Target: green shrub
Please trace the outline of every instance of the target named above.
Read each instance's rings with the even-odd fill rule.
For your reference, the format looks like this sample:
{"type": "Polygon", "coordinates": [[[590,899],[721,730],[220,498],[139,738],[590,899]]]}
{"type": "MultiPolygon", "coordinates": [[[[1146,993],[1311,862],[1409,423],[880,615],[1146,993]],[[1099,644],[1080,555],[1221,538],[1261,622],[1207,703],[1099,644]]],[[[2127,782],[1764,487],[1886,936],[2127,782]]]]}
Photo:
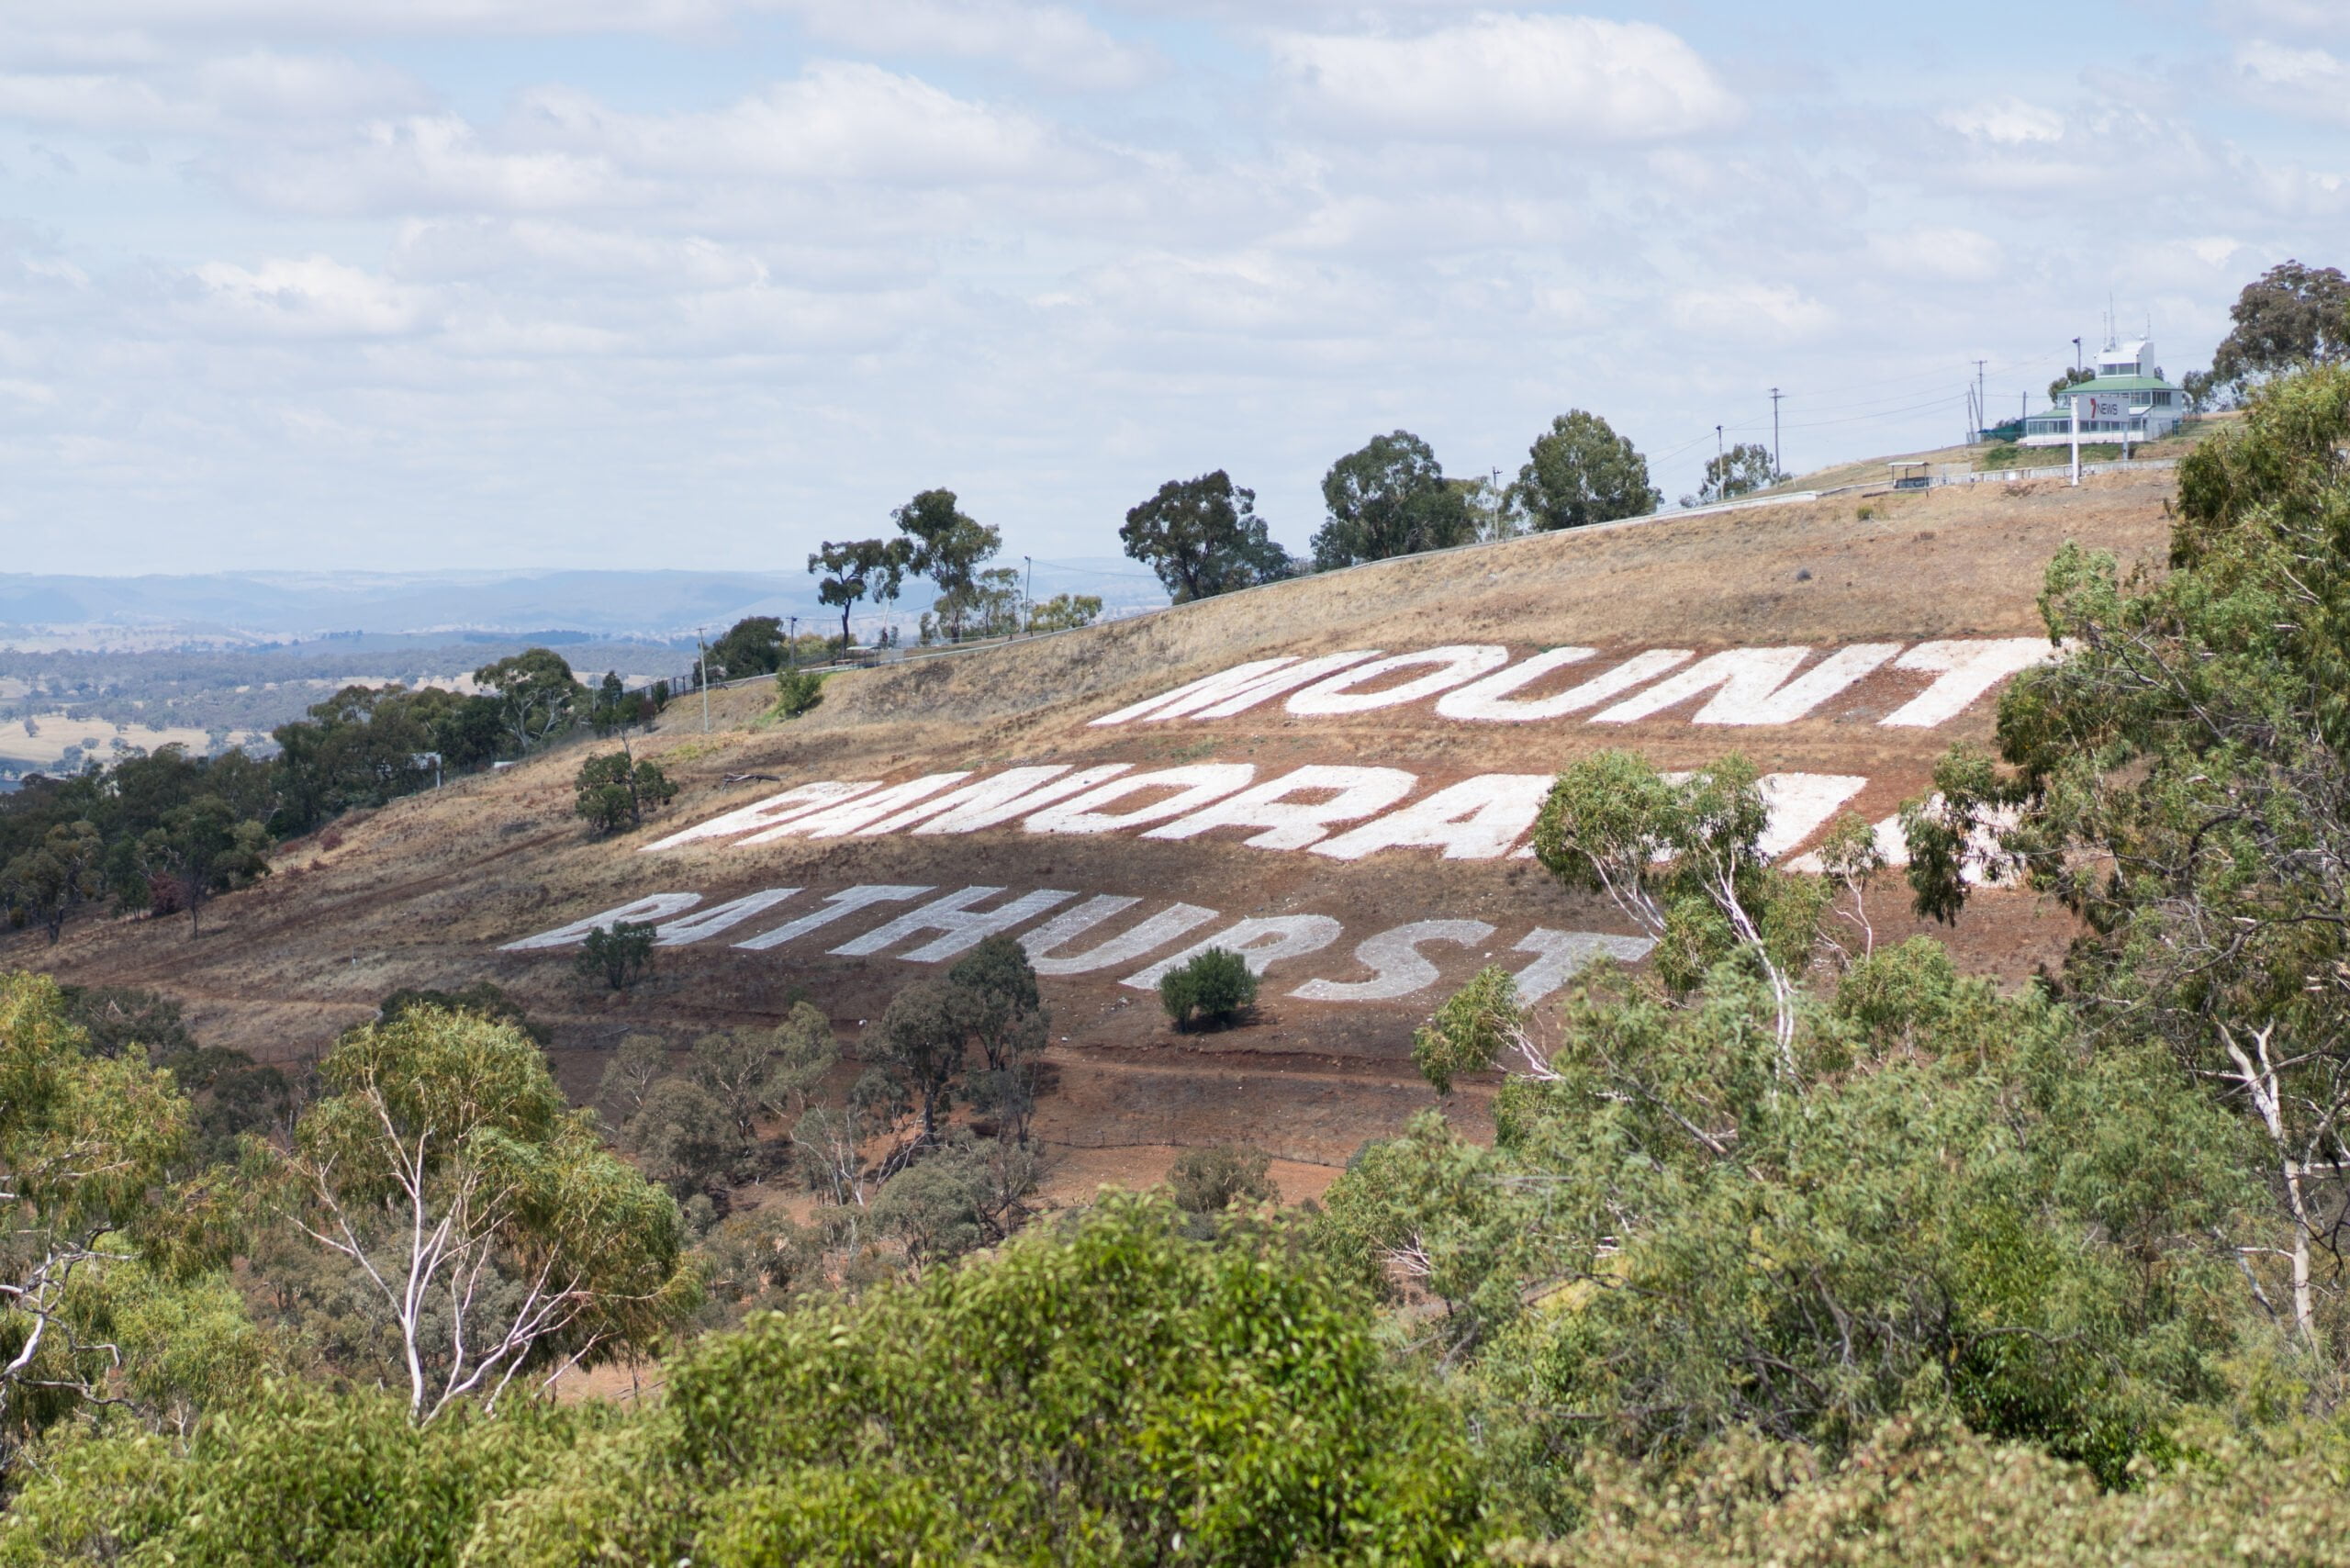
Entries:
{"type": "Polygon", "coordinates": [[[449,1012],[468,1013],[489,1021],[509,1025],[522,1032],[543,1047],[553,1045],[552,1029],[531,1019],[525,1007],[492,980],[478,980],[453,991],[425,988],[403,988],[387,994],[378,1005],[377,1024],[391,1025],[419,1008],[436,1007],[449,1012]]]}
{"type": "Polygon", "coordinates": [[[519,1401],[492,1417],[464,1406],[421,1428],[411,1423],[403,1401],[372,1390],[335,1395],[297,1383],[280,1386],[254,1409],[207,1417],[185,1444],[145,1431],[75,1439],[53,1446],[24,1472],[25,1487],[0,1518],[0,1563],[11,1568],[74,1562],[132,1561],[205,1568],[259,1563],[332,1563],[365,1568],[453,1564],[487,1502],[557,1474],[580,1432],[608,1420],[604,1406],[519,1401]]]}
{"type": "Polygon", "coordinates": [[[824,677],[812,672],[794,670],[778,672],[776,678],[778,692],[775,711],[778,716],[786,719],[798,718],[822,703],[824,677]]]}
{"type": "Polygon", "coordinates": [[[626,990],[643,979],[651,967],[656,927],[653,923],[619,922],[609,927],[598,927],[588,934],[574,964],[577,974],[591,981],[601,980],[612,990],[626,990]]]}
{"type": "Polygon", "coordinates": [[[1163,1007],[1179,1030],[1195,1025],[1205,1027],[1230,1024],[1254,1004],[1259,982],[1240,954],[1225,949],[1210,947],[1160,978],[1158,988],[1163,1007]]]}
{"type": "Polygon", "coordinates": [[[652,760],[637,761],[625,750],[590,757],[583,763],[575,778],[575,812],[599,834],[640,826],[645,811],[665,805],[677,794],[677,787],[652,760]]]}
{"type": "Polygon", "coordinates": [[[1326,1193],[1317,1230],[1332,1256],[1371,1286],[1409,1290],[1446,1309],[1426,1322],[1426,1354],[1450,1359],[1486,1406],[1487,1454],[1508,1449],[1521,1494],[1563,1522],[1572,1501],[1554,1494],[1561,1450],[1600,1445],[1642,1460],[1686,1451],[1694,1439],[1745,1429],[1813,1445],[1832,1462],[1901,1414],[1940,1410],[1994,1439],[2032,1443],[2118,1485],[2139,1460],[2177,1452],[2172,1429],[2189,1407],[2224,1396],[2227,1361],[2260,1326],[2247,1322],[2230,1235],[2252,1193],[2246,1144],[2227,1112],[2200,1096],[2165,1051],[2090,1036],[2041,992],[2004,998],[1991,982],[1963,979],[1936,945],[1919,940],[1857,962],[1831,1003],[1801,996],[1784,1070],[1765,979],[1728,959],[1680,1006],[1638,982],[1573,992],[1555,1027],[1539,1027],[1494,1103],[1495,1143],[1483,1148],[1426,1112],[1398,1139],[1369,1145],[1326,1193]]]}
{"type": "Polygon", "coordinates": [[[1203,1215],[1219,1214],[1238,1200],[1259,1203],[1279,1200],[1280,1193],[1269,1176],[1270,1157],[1265,1151],[1249,1146],[1227,1144],[1183,1151],[1173,1162],[1167,1180],[1177,1207],[1189,1214],[1203,1215]]]}
{"type": "Polygon", "coordinates": [[[820,1300],[700,1340],[671,1365],[666,1400],[541,1486],[515,1496],[486,1519],[470,1550],[476,1563],[815,1562],[1121,1564],[1465,1562],[1484,1532],[1481,1475],[1456,1413],[1384,1355],[1363,1299],[1298,1252],[1281,1229],[1228,1224],[1215,1241],[1187,1240],[1182,1217],[1166,1200],[1113,1194],[1071,1225],[1025,1230],[988,1261],[927,1270],[919,1284],[820,1300]]]}
{"type": "Polygon", "coordinates": [[[1567,1539],[1543,1543],[1510,1542],[1494,1549],[1495,1561],[1535,1568],[1852,1568],[1865,1564],[1970,1564],[1988,1568],[2195,1568],[2217,1562],[2318,1568],[2350,1565],[2350,1494],[2340,1483],[2340,1436],[2307,1427],[2197,1433],[2197,1461],[2165,1473],[2145,1466],[2130,1490],[2105,1490],[2088,1472],[2022,1445],[1994,1443],[1949,1420],[1928,1417],[1891,1422],[1841,1464],[1829,1465],[1816,1450],[1735,1434],[1678,1462],[1645,1467],[1598,1462],[1589,1524],[1567,1539]]]}

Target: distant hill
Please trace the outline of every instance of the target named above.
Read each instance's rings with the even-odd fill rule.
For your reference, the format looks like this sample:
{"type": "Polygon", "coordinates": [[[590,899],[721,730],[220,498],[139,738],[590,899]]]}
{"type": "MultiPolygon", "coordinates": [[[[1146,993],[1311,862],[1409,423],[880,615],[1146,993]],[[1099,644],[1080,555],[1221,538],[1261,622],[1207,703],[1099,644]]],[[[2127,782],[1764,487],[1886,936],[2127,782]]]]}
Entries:
{"type": "MultiPolygon", "coordinates": [[[[406,637],[566,633],[577,637],[667,642],[692,638],[698,626],[717,632],[745,615],[772,614],[822,622],[838,616],[818,601],[808,574],[675,570],[563,570],[540,573],[229,573],[191,576],[104,577],[0,573],[0,647],[36,649],[252,645],[353,633],[406,637]]],[[[1155,578],[1133,562],[1113,557],[1035,562],[1034,592],[1039,599],[1066,592],[1100,595],[1113,615],[1167,602],[1155,578]]],[[[911,622],[931,601],[922,584],[889,610],[890,618],[911,622]]],[[[885,616],[869,611],[857,621],[877,625],[885,616]]]]}
{"type": "MultiPolygon", "coordinates": [[[[1695,768],[1735,749],[1768,779],[1767,849],[1797,864],[1838,810],[1889,825],[1951,744],[1988,739],[1999,680],[2048,651],[2035,603],[2046,560],[2069,539],[2134,563],[2162,558],[2175,476],[2142,473],[1799,501],[1523,539],[1327,574],[1089,629],[834,677],[805,718],[778,722],[764,682],[677,706],[632,745],[683,790],[643,833],[598,840],[573,815],[575,771],[597,744],[584,737],[494,774],[465,778],[278,848],[275,876],[215,904],[201,941],[180,921],[81,919],[58,946],[0,932],[0,962],[36,965],[74,983],[157,985],[182,1001],[206,1041],[300,1061],[395,990],[495,980],[550,1028],[565,1087],[589,1095],[621,1037],[649,1031],[683,1047],[712,1028],[765,1026],[810,998],[853,1040],[899,991],[1000,930],[1034,944],[1053,1022],[1036,1128],[1086,1196],[1094,1173],[1154,1182],[1177,1147],[1239,1140],[1326,1173],[1435,1100],[1410,1063],[1413,1028],[1484,965],[1507,969],[1528,997],[1556,991],[1591,957],[1633,958],[1648,946],[1605,901],[1558,886],[1523,851],[1548,776],[1599,748],[1630,747],[1665,768],[1695,768]],[[1256,1012],[1239,1029],[1175,1036],[1150,989],[1158,967],[1203,942],[1244,948],[1265,975],[1256,1012]],[[652,919],[664,933],[654,978],[623,997],[581,980],[571,950],[588,924],[652,919]]],[[[2074,927],[2029,891],[1987,890],[1948,937],[1964,969],[2016,980],[2061,958],[2074,927]]],[[[1921,931],[1896,873],[1869,900],[1879,944],[1921,931]]],[[[1451,1113],[1474,1125],[1491,1090],[1480,1082],[1454,1096],[1451,1113]]],[[[674,624],[644,599],[640,625],[674,624]]]]}

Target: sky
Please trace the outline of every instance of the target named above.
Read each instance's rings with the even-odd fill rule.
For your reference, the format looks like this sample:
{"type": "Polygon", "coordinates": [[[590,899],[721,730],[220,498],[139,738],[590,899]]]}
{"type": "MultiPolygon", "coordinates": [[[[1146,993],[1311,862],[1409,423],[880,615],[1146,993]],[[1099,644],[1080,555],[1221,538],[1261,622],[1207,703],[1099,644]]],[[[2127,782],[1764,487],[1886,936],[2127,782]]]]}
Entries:
{"type": "Polygon", "coordinates": [[[1694,489],[1718,439],[1770,441],[1774,387],[1788,469],[1955,441],[1978,360],[1994,414],[2019,409],[2115,319],[2177,375],[2207,364],[2238,289],[2277,261],[2350,265],[2350,0],[2162,0],[1930,7],[1825,0],[1564,7],[1248,0],[0,0],[0,570],[95,573],[654,566],[797,571],[820,541],[886,532],[891,507],[936,486],[1038,559],[1113,555],[1123,513],[1168,480],[1225,468],[1293,550],[1318,526],[1322,473],[1376,432],[1416,431],[1453,475],[1513,474],[1553,415],[1587,408],[1635,441],[1669,498],[1694,489]]]}

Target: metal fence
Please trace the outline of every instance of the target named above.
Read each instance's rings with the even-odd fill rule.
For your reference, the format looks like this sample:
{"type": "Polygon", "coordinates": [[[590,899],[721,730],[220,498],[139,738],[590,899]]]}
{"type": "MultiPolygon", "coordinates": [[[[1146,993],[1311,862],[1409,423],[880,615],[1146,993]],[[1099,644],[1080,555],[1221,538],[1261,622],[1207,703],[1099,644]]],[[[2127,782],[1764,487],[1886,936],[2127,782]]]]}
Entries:
{"type": "MultiPolygon", "coordinates": [[[[776,679],[777,674],[796,671],[822,675],[923,662],[1069,635],[1085,628],[1068,628],[1046,632],[1022,633],[990,638],[971,638],[947,644],[854,648],[850,656],[821,664],[787,665],[782,671],[713,680],[708,684],[711,690],[722,690],[776,679]]],[[[671,701],[694,696],[701,688],[697,679],[699,663],[688,664],[681,674],[666,678],[671,701]]],[[[1155,608],[1104,616],[1091,624],[1161,612],[1155,608]]],[[[658,679],[623,688],[628,695],[639,696],[650,693],[658,679]]]]}

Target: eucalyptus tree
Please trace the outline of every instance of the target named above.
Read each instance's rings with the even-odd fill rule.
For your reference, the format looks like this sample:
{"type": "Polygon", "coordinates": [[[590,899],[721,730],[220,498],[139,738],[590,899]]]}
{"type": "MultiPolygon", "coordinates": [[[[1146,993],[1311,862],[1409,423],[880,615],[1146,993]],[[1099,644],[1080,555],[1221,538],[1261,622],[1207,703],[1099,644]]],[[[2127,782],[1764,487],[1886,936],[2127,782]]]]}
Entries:
{"type": "Polygon", "coordinates": [[[2302,1342],[2341,1371],[2350,1360],[2350,366],[2327,365],[2270,384],[2255,395],[2244,427],[2211,437],[2181,463],[2168,574],[2123,576],[2112,555],[2067,545],[2049,566],[2042,603],[2049,633],[2066,656],[2019,678],[2000,700],[1999,759],[1954,753],[1937,769],[1937,795],[1909,811],[1910,875],[1922,912],[1953,919],[1968,895],[1967,868],[1986,851],[2062,902],[2087,927],[2067,965],[2066,984],[2112,1033],[2162,1041],[2184,1070],[2241,1112],[2264,1143],[2280,1236],[2243,1254],[2249,1287],[2302,1342]]]}
{"type": "Polygon", "coordinates": [[[1266,521],[1255,514],[1255,491],[1234,485],[1225,470],[1219,469],[1188,480],[1169,480],[1154,496],[1128,510],[1119,534],[1125,554],[1150,566],[1177,603],[1187,602],[1288,577],[1294,568],[1285,550],[1270,539],[1266,521]]]}
{"type": "Polygon", "coordinates": [[[1337,460],[1321,483],[1328,517],[1311,541],[1315,566],[1320,570],[1458,545],[1473,541],[1477,526],[1466,496],[1449,483],[1432,448],[1421,437],[1401,430],[1374,437],[1361,448],[1337,460]]]}
{"type": "Polygon", "coordinates": [[[602,1145],[594,1113],[569,1109],[535,1043],[509,1024],[429,1006],[347,1032],[318,1064],[322,1094],[298,1119],[285,1145],[255,1150],[255,1176],[296,1230],[344,1264],[390,1322],[410,1418],[426,1422],[471,1399],[491,1406],[518,1376],[546,1382],[572,1368],[626,1350],[653,1348],[694,1309],[698,1292],[677,1204],[602,1145]]]}

